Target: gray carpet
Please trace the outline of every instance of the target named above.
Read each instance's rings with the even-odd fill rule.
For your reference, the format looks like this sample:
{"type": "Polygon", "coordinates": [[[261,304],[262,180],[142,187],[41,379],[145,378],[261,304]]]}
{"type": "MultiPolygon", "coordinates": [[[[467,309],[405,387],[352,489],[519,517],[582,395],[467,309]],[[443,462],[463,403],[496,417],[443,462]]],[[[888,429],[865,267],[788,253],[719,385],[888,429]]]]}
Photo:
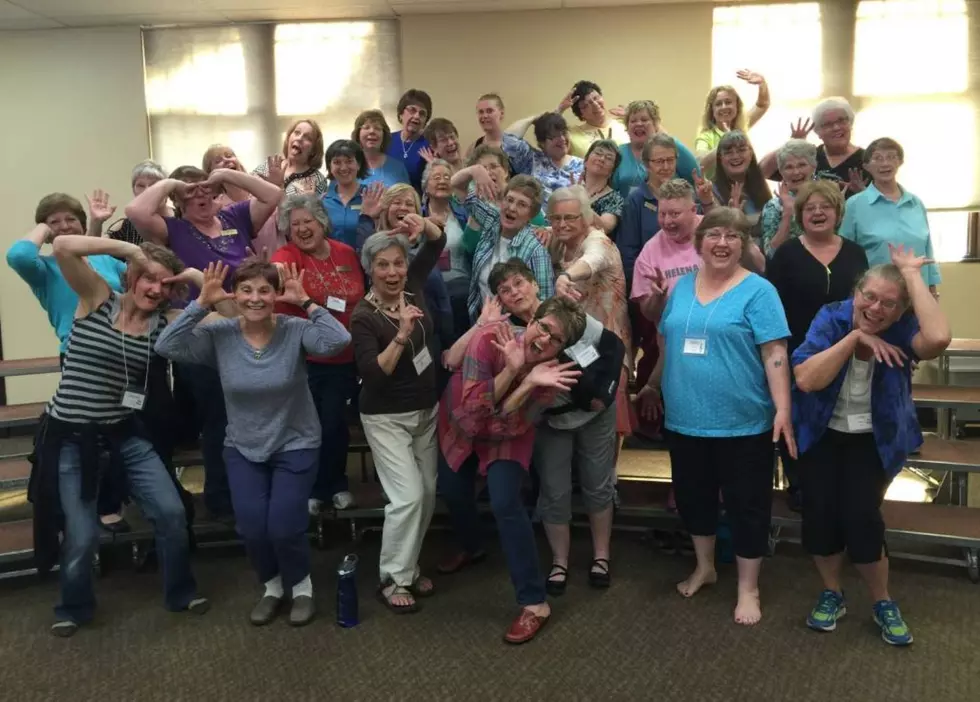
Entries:
{"type": "MultiPolygon", "coordinates": [[[[649,700],[823,702],[830,700],[966,702],[980,700],[980,588],[969,583],[962,570],[896,564],[893,588],[917,640],[909,650],[892,649],[881,641],[870,618],[870,603],[856,579],[850,578],[850,612],[835,634],[816,634],[802,623],[820,587],[809,561],[787,546],[764,566],[764,621],[752,630],[731,623],[735,583],[732,568],[722,570],[720,584],[685,602],[672,589],[691,567],[690,559],[662,555],[635,535],[615,535],[612,589],[604,593],[588,589],[585,578],[589,554],[586,535],[575,539],[569,592],[553,602],[554,617],[538,639],[522,647],[505,646],[500,637],[516,611],[501,554],[495,548],[487,562],[461,574],[435,578],[440,591],[417,615],[395,617],[372,597],[378,538],[370,536],[361,548],[361,626],[345,631],[333,624],[333,567],[344,551],[315,552],[315,581],[321,617],[310,626],[296,631],[281,621],[259,630],[245,621],[258,593],[241,551],[197,553],[194,564],[202,592],[212,598],[213,608],[204,618],[162,610],[158,575],[118,569],[96,583],[101,605],[97,622],[66,641],[48,635],[56,583],[11,582],[0,584],[0,699],[11,702],[63,699],[128,701],[231,700],[649,700]]],[[[435,533],[427,545],[423,561],[428,564],[444,549],[445,537],[435,533]]]]}

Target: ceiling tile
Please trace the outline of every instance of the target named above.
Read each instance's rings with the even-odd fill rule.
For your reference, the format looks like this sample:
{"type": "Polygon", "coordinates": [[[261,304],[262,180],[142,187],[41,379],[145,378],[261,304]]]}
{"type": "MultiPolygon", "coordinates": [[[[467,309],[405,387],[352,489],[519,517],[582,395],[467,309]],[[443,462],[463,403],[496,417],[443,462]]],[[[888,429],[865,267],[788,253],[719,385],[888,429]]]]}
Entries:
{"type": "Polygon", "coordinates": [[[438,0],[430,1],[424,0],[420,2],[413,0],[389,0],[390,5],[397,15],[447,13],[478,12],[494,12],[549,9],[561,9],[561,0],[438,0]]]}
{"type": "MultiPolygon", "coordinates": [[[[243,9],[232,9],[222,10],[222,14],[230,21],[294,21],[381,18],[393,17],[394,13],[386,4],[374,3],[361,3],[342,6],[320,5],[308,7],[286,7],[243,9]]],[[[271,0],[262,0],[267,4],[271,0]]]]}
{"type": "Polygon", "coordinates": [[[65,25],[50,19],[35,16],[23,18],[0,17],[0,31],[29,30],[33,30],[63,28],[65,25]]]}
{"type": "Polygon", "coordinates": [[[162,25],[183,25],[221,23],[227,21],[224,16],[215,12],[169,12],[165,14],[154,13],[109,15],[59,16],[58,20],[68,27],[95,27],[129,25],[157,26],[162,25]]]}
{"type": "Polygon", "coordinates": [[[63,16],[68,17],[134,15],[152,14],[154,15],[179,14],[196,11],[201,12],[199,0],[165,0],[165,3],[160,0],[15,0],[35,13],[46,17],[57,18],[63,16]]]}

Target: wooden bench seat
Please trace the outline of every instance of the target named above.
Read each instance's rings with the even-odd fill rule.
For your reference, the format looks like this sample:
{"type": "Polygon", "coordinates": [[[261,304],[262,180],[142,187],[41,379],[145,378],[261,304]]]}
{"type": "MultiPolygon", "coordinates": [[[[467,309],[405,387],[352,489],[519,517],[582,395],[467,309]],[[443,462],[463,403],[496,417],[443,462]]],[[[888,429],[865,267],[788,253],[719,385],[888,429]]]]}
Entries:
{"type": "Polygon", "coordinates": [[[965,409],[980,406],[980,387],[969,387],[919,384],[913,384],[912,389],[913,400],[916,406],[923,408],[965,409]]]}
{"type": "Polygon", "coordinates": [[[29,403],[24,404],[0,406],[0,428],[10,428],[14,427],[35,425],[39,423],[40,417],[47,403],[29,403]]]}
{"type": "Polygon", "coordinates": [[[25,459],[0,461],[0,490],[10,490],[21,489],[27,486],[32,466],[30,462],[25,459]]]}
{"type": "Polygon", "coordinates": [[[60,372],[60,358],[56,356],[40,358],[8,360],[0,361],[0,377],[7,377],[53,373],[60,372]]]}

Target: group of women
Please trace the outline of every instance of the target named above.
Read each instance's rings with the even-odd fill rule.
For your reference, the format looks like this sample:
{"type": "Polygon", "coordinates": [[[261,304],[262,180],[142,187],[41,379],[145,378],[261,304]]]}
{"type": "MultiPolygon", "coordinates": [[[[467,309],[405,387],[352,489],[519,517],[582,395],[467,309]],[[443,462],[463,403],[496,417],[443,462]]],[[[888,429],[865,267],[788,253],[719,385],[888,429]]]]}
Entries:
{"type": "Polygon", "coordinates": [[[483,136],[463,153],[454,123],[432,116],[432,100],[423,90],[408,90],[399,101],[396,133],[377,109],[358,115],[350,138],[327,145],[315,120],[301,119],[287,130],[281,151],[248,174],[229,146],[213,145],[197,166],[181,166],[167,176],[153,161],[136,166],[126,216],[98,235],[115,210],[101,190],[90,198],[89,216],[71,196],[53,193],[38,204],[35,230],[9,250],[8,262],[27,280],[63,342],[64,373],[43,420],[31,490],[40,555],[61,563],[62,596],[52,633],[68,637],[94,616],[89,564],[102,527],[121,530],[120,501],[135,498],[156,529],[169,609],[205,611],[188,568],[188,499],[168,467],[180,415],[194,415],[205,462],[205,505],[213,518],[234,518],[264,592],[249,617],[256,626],[272,622],[288,599],[290,624],[306,625],[315,613],[305,515],[354,505],[346,475],[350,415],[359,416],[387,500],[377,596],[394,613],[416,612],[437,587],[418,567],[438,488],[448,505],[459,548],[438,563],[443,574],[473,565],[485,556],[474,500],[476,474],[484,475],[520,611],[504,636],[510,644],[530,641],[551,617],[546,595],[560,596],[568,587],[572,476],[577,475],[591,524],[594,552],[587,579],[594,588],[609,588],[616,460],[623,438],[639,426],[666,433],[678,510],[694,544],[697,568],[677,589],[687,598],[715,580],[714,545],[721,506],[731,525],[739,572],[735,622],[760,621],[759,571],[768,540],[776,444],[803,512],[803,544],[814,555],[825,589],[807,624],[830,631],[845,610],[839,575],[845,550],[867,580],[884,640],[910,644],[911,636],[889,591],[880,505],[889,482],[921,440],[910,398],[910,363],[940,354],[951,334],[934,295],[938,281],[923,204],[895,179],[905,154],[887,137],[860,149],[849,142],[854,112],[836,97],[815,107],[812,124],[823,145],[805,142],[811,121],[794,126],[788,144],[759,160],[745,131],[764,113],[770,99],[763,76],[744,70],[738,76],[760,90],[750,116],[732,86],[712,88],[694,154],[663,130],[658,105],[645,99],[608,111],[598,84],[580,80],[553,111],[504,127],[501,96],[482,94],[475,105],[483,136]],[[537,507],[552,553],[551,569],[541,573],[521,483],[530,470],[537,478],[537,507]],[[562,113],[569,109],[582,123],[570,128],[562,113]],[[173,362],[172,393],[163,358],[173,362]],[[766,179],[782,181],[774,197],[766,179]],[[535,145],[522,138],[533,125],[535,145]]]}

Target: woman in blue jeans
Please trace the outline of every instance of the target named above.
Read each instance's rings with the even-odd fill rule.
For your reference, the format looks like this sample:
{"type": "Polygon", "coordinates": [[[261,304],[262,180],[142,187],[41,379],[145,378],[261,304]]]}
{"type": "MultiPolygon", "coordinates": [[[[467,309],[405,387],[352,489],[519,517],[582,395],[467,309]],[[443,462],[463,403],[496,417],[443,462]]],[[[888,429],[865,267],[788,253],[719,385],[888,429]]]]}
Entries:
{"type": "Polygon", "coordinates": [[[64,234],[54,241],[54,255],[65,279],[78,296],[78,307],[70,334],[60,382],[39,431],[28,497],[34,505],[35,554],[39,570],[46,571],[58,560],[60,567],[61,603],[55,608],[56,620],[51,634],[68,638],[94,617],[95,599],[92,584],[92,563],[99,540],[96,495],[108,485],[131,494],[153,527],[164,583],[165,606],[170,610],[203,613],[209,608],[208,600],[198,597],[190,565],[186,514],[176,484],[152,446],[135,414],[147,402],[153,346],[168,321],[164,310],[174,286],[200,279],[167,249],[153,244],[137,246],[122,241],[64,234]],[[86,256],[104,254],[128,260],[123,293],[116,293],[86,260],[86,256]]]}
{"type": "Polygon", "coordinates": [[[159,337],[156,352],[175,361],[205,364],[218,370],[229,418],[224,455],[238,531],[245,541],[248,556],[265,590],[249,619],[256,627],[273,621],[288,591],[291,598],[290,625],[301,626],[311,622],[315,612],[310,569],[307,505],[316,476],[321,439],[320,426],[307,383],[306,354],[328,356],[342,351],[350,342],[350,333],[325,309],[316,304],[303,288],[303,276],[294,266],[284,267],[281,274],[275,265],[259,259],[247,259],[235,272],[231,294],[222,289],[228,268],[222,264],[209,264],[199,296],[159,337]],[[198,326],[213,305],[233,298],[240,316],[198,326]],[[274,313],[276,302],[299,306],[309,314],[309,320],[274,313]]]}

